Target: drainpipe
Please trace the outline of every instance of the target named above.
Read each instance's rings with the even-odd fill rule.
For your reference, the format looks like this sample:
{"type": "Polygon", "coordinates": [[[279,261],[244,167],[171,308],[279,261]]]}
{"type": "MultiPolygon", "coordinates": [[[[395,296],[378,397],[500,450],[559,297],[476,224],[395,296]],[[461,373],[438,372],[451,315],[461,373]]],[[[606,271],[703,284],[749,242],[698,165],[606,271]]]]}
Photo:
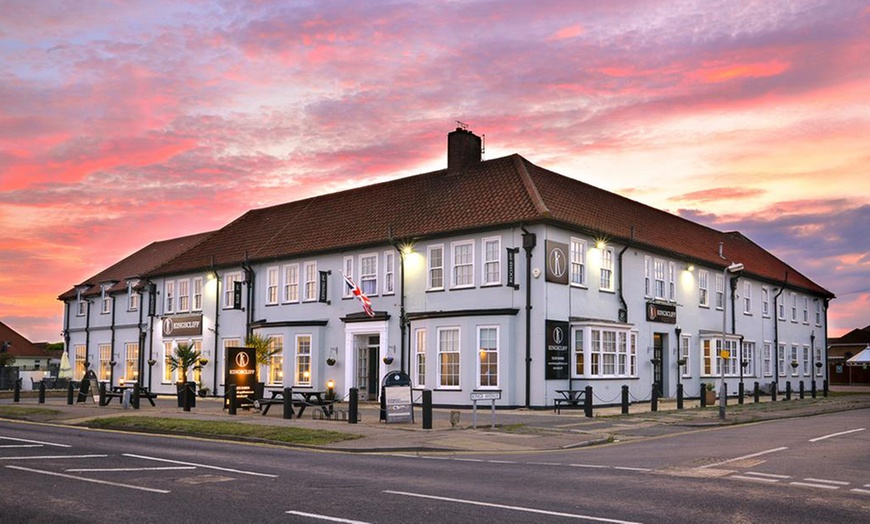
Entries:
{"type": "Polygon", "coordinates": [[[218,362],[217,360],[219,348],[219,320],[221,297],[221,279],[219,274],[214,270],[212,270],[216,281],[215,306],[214,335],[214,355],[213,376],[213,395],[217,397],[218,375],[218,362]]]}
{"type": "Polygon", "coordinates": [[[110,328],[111,333],[110,348],[110,384],[109,383],[110,389],[114,384],[114,367],[111,362],[115,361],[114,354],[116,335],[115,327],[116,315],[115,311],[116,305],[116,296],[112,295],[111,298],[111,306],[112,312],[110,328]]]}
{"type": "MultiPolygon", "coordinates": [[[[144,297],[140,290],[136,292],[139,296],[138,321],[138,360],[137,365],[139,372],[140,382],[144,380],[145,373],[144,362],[144,354],[146,333],[144,327],[143,321],[144,297]]],[[[148,387],[150,391],[151,379],[151,368],[148,369],[148,387]]]]}
{"type": "Polygon", "coordinates": [[[630,234],[630,239],[618,254],[617,262],[618,274],[618,297],[622,306],[618,313],[618,318],[620,322],[627,323],[628,321],[628,307],[623,294],[623,256],[634,240],[634,234],[635,228],[631,225],[630,234]]]}
{"type": "Polygon", "coordinates": [[[779,317],[779,308],[778,301],[784,290],[788,280],[788,273],[786,270],[784,281],[779,291],[776,295],[774,301],[775,308],[774,315],[774,387],[778,389],[778,381],[779,373],[778,365],[779,359],[778,327],[779,317]]]}
{"type": "MultiPolygon", "coordinates": [[[[89,354],[90,355],[89,349],[90,331],[90,307],[91,303],[90,299],[86,299],[86,324],[85,328],[86,336],[86,341],[85,348],[86,346],[85,359],[85,376],[87,373],[88,369],[90,366],[89,354]]],[[[83,375],[82,379],[86,378],[83,375]]]]}
{"type": "MultiPolygon", "coordinates": [[[[156,315],[156,295],[157,293],[155,284],[149,280],[148,283],[149,311],[149,331],[150,335],[149,348],[149,360],[156,360],[153,358],[154,334],[154,318],[156,315]]],[[[149,373],[149,390],[152,385],[153,366],[150,366],[149,373]]]]}
{"type": "Polygon", "coordinates": [[[526,377],[525,390],[525,407],[530,409],[531,383],[531,336],[530,332],[531,328],[531,313],[532,307],[531,303],[532,261],[532,254],[533,250],[536,245],[536,235],[521,227],[523,242],[523,248],[526,253],[526,298],[525,339],[525,372],[526,377]]]}
{"type": "MultiPolygon", "coordinates": [[[[828,310],[830,299],[826,298],[824,301],[824,323],[823,338],[824,342],[823,347],[823,366],[824,372],[822,377],[825,384],[830,385],[829,378],[828,353],[828,338],[827,334],[828,330],[828,310]]],[[[827,389],[825,389],[826,393],[827,389]]]]}
{"type": "Polygon", "coordinates": [[[255,274],[251,266],[250,267],[245,261],[242,265],[245,275],[247,307],[246,324],[246,337],[250,337],[253,331],[251,326],[254,320],[254,313],[255,307],[254,298],[255,274]]]}
{"type": "MultiPolygon", "coordinates": [[[[396,243],[392,244],[399,254],[401,270],[400,283],[400,369],[406,373],[405,358],[406,347],[410,352],[410,334],[408,333],[405,305],[405,254],[396,243]],[[406,333],[408,335],[407,346],[406,343],[406,333]]],[[[409,352],[408,359],[409,365],[411,360],[409,352]]]]}
{"type": "Polygon", "coordinates": [[[740,275],[738,274],[731,277],[729,284],[731,293],[731,303],[732,315],[731,330],[732,334],[736,334],[736,291],[740,275]]]}
{"type": "Polygon", "coordinates": [[[65,301],[65,312],[64,325],[63,336],[67,354],[69,358],[69,349],[70,338],[69,327],[70,317],[70,303],[67,301],[65,301]]]}

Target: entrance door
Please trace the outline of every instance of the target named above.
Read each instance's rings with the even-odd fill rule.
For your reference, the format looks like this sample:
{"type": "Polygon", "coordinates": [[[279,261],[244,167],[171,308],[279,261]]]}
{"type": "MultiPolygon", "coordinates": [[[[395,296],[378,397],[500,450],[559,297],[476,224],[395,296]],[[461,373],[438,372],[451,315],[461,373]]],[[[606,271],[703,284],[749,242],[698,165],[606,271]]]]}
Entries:
{"type": "Polygon", "coordinates": [[[661,333],[654,333],[653,357],[652,361],[653,365],[653,385],[656,389],[660,397],[664,396],[663,385],[663,373],[664,363],[663,359],[664,351],[664,339],[665,335],[661,333]]]}
{"type": "Polygon", "coordinates": [[[379,335],[359,337],[362,343],[357,347],[356,370],[356,386],[359,391],[359,396],[360,400],[369,401],[377,400],[379,379],[378,375],[379,343],[379,335]]]}

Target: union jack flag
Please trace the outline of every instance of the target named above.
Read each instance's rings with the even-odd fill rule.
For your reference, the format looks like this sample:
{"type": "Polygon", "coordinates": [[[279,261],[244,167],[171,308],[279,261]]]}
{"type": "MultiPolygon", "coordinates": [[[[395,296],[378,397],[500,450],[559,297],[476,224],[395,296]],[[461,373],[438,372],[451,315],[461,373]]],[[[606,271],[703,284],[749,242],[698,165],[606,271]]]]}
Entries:
{"type": "Polygon", "coordinates": [[[367,295],[362,291],[360,287],[355,284],[351,278],[341,273],[344,279],[346,284],[351,291],[351,292],[361,303],[363,309],[368,316],[373,317],[376,315],[372,307],[371,302],[367,295]]]}

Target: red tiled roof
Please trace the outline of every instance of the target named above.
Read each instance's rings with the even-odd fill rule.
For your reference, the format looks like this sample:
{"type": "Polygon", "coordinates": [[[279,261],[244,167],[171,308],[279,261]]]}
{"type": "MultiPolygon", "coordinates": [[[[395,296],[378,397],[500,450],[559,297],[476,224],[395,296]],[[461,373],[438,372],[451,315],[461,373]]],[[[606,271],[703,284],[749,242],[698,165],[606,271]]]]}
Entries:
{"type": "Polygon", "coordinates": [[[788,273],[788,284],[832,299],[833,295],[739,233],[723,233],[539,167],[517,155],[482,162],[464,172],[441,170],[364,187],[250,211],[216,232],[208,239],[153,271],[154,276],[238,265],[245,261],[256,262],[341,250],[386,243],[391,237],[420,239],[503,226],[548,222],[604,239],[626,242],[687,261],[722,269],[733,261],[743,262],[747,275],[780,284],[788,273]],[[727,259],[719,257],[719,242],[727,259]]]}
{"type": "Polygon", "coordinates": [[[7,342],[11,343],[9,350],[10,353],[18,357],[48,357],[49,355],[41,346],[33,343],[1,321],[0,323],[0,344],[7,342]]]}
{"type": "Polygon", "coordinates": [[[149,245],[90,278],[83,283],[71,289],[59,296],[59,300],[67,300],[76,296],[76,290],[83,286],[88,287],[83,295],[96,295],[101,293],[100,285],[109,282],[117,282],[108,291],[115,292],[126,288],[126,279],[144,275],[182,253],[194,247],[200,242],[209,236],[213,232],[208,232],[162,241],[153,242],[149,245]]]}

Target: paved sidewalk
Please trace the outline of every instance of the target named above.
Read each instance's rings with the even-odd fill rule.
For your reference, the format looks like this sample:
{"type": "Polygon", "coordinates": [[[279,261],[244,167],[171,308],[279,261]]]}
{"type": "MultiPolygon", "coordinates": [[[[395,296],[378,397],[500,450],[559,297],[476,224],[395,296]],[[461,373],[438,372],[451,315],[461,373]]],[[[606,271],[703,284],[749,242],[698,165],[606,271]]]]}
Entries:
{"type": "MultiPolygon", "coordinates": [[[[651,437],[723,425],[812,415],[853,409],[870,409],[870,388],[857,388],[846,394],[834,394],[826,398],[781,400],[771,403],[769,397],[754,405],[749,397],[742,406],[734,399],[729,399],[725,421],[719,421],[717,405],[701,409],[697,400],[687,400],[683,410],[677,410],[673,399],[659,401],[659,410],[651,413],[649,402],[630,405],[629,415],[622,415],[620,407],[595,408],[594,418],[585,418],[582,410],[562,409],[561,415],[549,410],[496,410],[495,429],[491,428],[492,416],[489,407],[478,407],[475,430],[473,410],[469,409],[433,409],[433,430],[423,430],[420,407],[415,408],[415,422],[410,424],[386,424],[379,421],[378,405],[361,404],[359,424],[350,424],[346,421],[313,419],[314,408],[309,408],[302,419],[283,420],[281,406],[274,406],[265,417],[255,410],[240,410],[232,417],[223,408],[222,399],[198,398],[196,406],[189,413],[179,409],[174,397],[159,397],[155,408],[143,400],[140,410],[124,409],[117,402],[103,408],[90,403],[67,405],[65,395],[47,398],[44,405],[38,404],[36,398],[23,398],[17,405],[7,396],[0,397],[0,406],[43,407],[53,410],[54,414],[28,416],[28,420],[75,425],[96,418],[121,415],[233,421],[249,424],[280,425],[345,432],[360,435],[358,439],[327,445],[324,449],[361,452],[450,452],[523,451],[561,449],[651,437]],[[453,411],[460,414],[455,426],[451,421],[453,411]]],[[[338,409],[346,409],[346,405],[338,405],[338,409]]]]}

